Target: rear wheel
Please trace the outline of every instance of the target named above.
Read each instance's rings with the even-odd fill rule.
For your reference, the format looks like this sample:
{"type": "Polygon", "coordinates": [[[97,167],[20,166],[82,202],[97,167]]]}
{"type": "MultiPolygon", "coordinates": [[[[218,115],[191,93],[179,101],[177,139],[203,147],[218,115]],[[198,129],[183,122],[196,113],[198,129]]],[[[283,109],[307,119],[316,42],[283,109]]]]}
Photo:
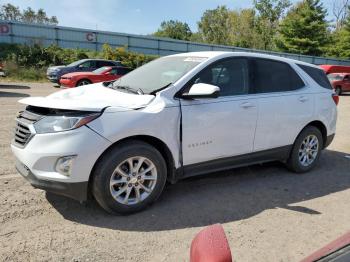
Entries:
{"type": "Polygon", "coordinates": [[[81,79],[83,80],[78,81],[76,85],[77,86],[79,86],[88,85],[92,83],[90,80],[86,79],[81,79]]]}
{"type": "Polygon", "coordinates": [[[338,95],[341,95],[342,93],[342,88],[339,86],[338,85],[335,89],[335,93],[338,95]]]}
{"type": "Polygon", "coordinates": [[[159,151],[148,144],[140,141],[130,141],[113,149],[102,158],[94,169],[92,188],[95,199],[107,212],[124,214],[136,212],[145,208],[156,200],[162,192],[166,181],[167,174],[165,161],[159,151]]]}
{"type": "Polygon", "coordinates": [[[287,161],[287,165],[289,169],[297,173],[301,173],[306,172],[310,170],[317,164],[321,151],[323,148],[323,142],[322,135],[319,129],[313,126],[308,126],[301,132],[294,143],[292,151],[288,160],[287,161]]]}

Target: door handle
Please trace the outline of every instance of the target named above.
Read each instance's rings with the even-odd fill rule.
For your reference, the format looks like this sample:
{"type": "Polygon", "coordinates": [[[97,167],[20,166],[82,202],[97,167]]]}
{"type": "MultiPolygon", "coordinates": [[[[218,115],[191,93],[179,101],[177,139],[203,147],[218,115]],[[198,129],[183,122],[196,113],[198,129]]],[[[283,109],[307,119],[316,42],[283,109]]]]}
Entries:
{"type": "Polygon", "coordinates": [[[308,97],[304,96],[301,96],[301,98],[300,96],[298,100],[301,102],[305,102],[309,100],[308,97]]]}
{"type": "Polygon", "coordinates": [[[246,109],[250,108],[255,107],[255,105],[249,102],[243,102],[245,103],[241,103],[240,106],[241,107],[246,109]]]}

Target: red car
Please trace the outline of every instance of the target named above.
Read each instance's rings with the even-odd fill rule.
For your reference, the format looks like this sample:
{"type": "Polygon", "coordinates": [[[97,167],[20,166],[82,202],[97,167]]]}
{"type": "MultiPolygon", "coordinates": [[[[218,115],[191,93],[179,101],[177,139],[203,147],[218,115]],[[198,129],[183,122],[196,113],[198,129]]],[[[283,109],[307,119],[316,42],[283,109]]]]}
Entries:
{"type": "Polygon", "coordinates": [[[102,67],[91,72],[79,72],[69,73],[62,76],[59,81],[60,85],[66,88],[71,88],[79,86],[86,85],[94,83],[103,82],[113,81],[117,79],[131,71],[131,69],[126,67],[116,66],[111,67],[107,66],[106,67],[102,67]]]}
{"type": "Polygon", "coordinates": [[[342,92],[346,92],[350,91],[350,73],[333,73],[327,75],[332,85],[335,90],[336,94],[340,95],[342,92]]]}

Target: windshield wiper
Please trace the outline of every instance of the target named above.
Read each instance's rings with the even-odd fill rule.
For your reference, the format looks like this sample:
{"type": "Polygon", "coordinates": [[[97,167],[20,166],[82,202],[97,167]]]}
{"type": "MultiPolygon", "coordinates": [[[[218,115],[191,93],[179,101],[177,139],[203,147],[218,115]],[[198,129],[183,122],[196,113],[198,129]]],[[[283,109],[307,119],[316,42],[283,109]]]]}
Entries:
{"type": "Polygon", "coordinates": [[[119,89],[128,91],[135,94],[143,95],[144,93],[141,88],[137,89],[138,90],[132,88],[128,86],[116,85],[115,86],[113,85],[109,88],[115,89],[119,89]]]}
{"type": "Polygon", "coordinates": [[[165,89],[171,85],[173,83],[171,82],[162,87],[158,89],[154,90],[148,94],[154,95],[158,92],[165,89]]]}

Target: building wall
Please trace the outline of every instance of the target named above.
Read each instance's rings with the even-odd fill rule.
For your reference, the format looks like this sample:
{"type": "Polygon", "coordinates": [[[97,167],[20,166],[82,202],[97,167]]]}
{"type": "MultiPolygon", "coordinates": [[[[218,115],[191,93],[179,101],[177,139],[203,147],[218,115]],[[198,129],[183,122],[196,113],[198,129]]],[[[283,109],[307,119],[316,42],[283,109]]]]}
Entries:
{"type": "Polygon", "coordinates": [[[147,54],[158,55],[162,56],[176,53],[196,51],[238,51],[255,52],[275,55],[289,58],[311,63],[316,64],[350,65],[350,60],[344,60],[302,55],[284,53],[267,51],[241,48],[231,46],[213,45],[199,43],[147,36],[84,29],[56,26],[39,25],[15,22],[0,21],[0,42],[5,43],[32,44],[37,43],[46,46],[54,44],[64,48],[79,48],[95,50],[100,50],[103,44],[107,43],[113,47],[124,47],[131,51],[147,54]]]}

